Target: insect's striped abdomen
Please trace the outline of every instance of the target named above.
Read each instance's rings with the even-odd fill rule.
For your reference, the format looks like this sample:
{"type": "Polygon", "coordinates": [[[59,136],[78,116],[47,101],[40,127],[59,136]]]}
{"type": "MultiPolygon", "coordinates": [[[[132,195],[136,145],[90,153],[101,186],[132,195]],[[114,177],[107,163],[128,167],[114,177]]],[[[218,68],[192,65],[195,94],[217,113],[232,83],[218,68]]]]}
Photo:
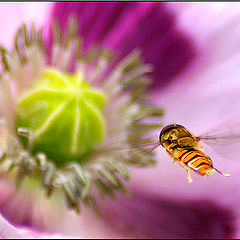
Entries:
{"type": "Polygon", "coordinates": [[[192,149],[183,149],[178,152],[178,159],[188,167],[197,173],[203,176],[205,175],[209,175],[212,172],[214,172],[212,162],[209,157],[202,152],[198,150],[192,149]]]}

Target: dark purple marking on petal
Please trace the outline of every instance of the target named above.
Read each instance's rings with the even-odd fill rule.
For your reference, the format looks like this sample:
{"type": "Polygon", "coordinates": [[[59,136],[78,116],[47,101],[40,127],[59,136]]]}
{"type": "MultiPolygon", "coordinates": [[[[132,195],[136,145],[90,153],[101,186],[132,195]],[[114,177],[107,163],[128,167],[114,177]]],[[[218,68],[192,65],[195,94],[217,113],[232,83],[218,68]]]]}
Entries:
{"type": "Polygon", "coordinates": [[[102,217],[106,224],[114,230],[118,231],[126,235],[126,237],[151,238],[167,238],[177,239],[208,238],[212,239],[219,238],[232,238],[235,236],[236,228],[236,218],[237,218],[233,209],[228,209],[217,206],[215,203],[207,200],[191,201],[184,201],[162,198],[153,198],[143,195],[135,194],[132,198],[127,198],[119,195],[117,200],[107,200],[100,202],[101,206],[102,217]]]}
{"type": "Polygon", "coordinates": [[[117,54],[119,59],[125,56],[135,48],[138,47],[142,49],[145,61],[154,65],[154,70],[153,74],[154,80],[153,87],[162,87],[174,80],[174,78],[184,70],[189,67],[197,55],[197,50],[192,39],[185,33],[179,30],[176,25],[176,16],[166,5],[166,3],[143,2],[137,3],[121,3],[117,2],[107,3],[93,2],[86,3],[82,2],[78,3],[70,2],[72,3],[56,3],[52,13],[52,18],[58,20],[62,28],[65,29],[68,17],[72,14],[76,14],[80,23],[79,32],[84,38],[84,45],[85,51],[94,46],[102,46],[110,48],[117,54]]]}

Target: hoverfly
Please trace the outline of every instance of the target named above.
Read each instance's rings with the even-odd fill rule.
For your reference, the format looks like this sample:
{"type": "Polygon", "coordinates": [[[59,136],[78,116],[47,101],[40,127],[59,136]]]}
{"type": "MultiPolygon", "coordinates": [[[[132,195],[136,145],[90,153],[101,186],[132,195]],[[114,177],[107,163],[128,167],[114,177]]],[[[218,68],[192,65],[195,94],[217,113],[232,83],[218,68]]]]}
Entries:
{"type": "Polygon", "coordinates": [[[175,161],[182,167],[185,169],[188,175],[188,182],[190,183],[193,181],[190,174],[190,170],[202,176],[209,176],[217,172],[224,176],[230,176],[230,174],[225,174],[221,172],[214,167],[211,159],[204,151],[202,147],[199,142],[200,140],[205,141],[209,141],[226,140],[232,136],[228,135],[215,135],[210,132],[204,135],[196,137],[189,131],[183,126],[178,124],[172,124],[164,127],[161,131],[159,136],[159,140],[153,147],[150,151],[154,150],[161,145],[166,149],[166,151],[170,156],[175,161]]]}

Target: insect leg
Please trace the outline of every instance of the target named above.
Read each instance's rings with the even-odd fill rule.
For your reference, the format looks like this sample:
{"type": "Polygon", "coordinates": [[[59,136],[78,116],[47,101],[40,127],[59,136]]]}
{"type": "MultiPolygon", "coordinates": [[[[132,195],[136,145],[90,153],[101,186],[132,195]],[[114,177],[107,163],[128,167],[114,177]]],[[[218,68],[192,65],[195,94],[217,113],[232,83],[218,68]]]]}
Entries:
{"type": "Polygon", "coordinates": [[[28,137],[29,141],[29,146],[28,146],[30,150],[32,150],[33,140],[33,135],[32,130],[28,129],[20,128],[17,129],[17,134],[21,136],[28,137]]]}
{"type": "Polygon", "coordinates": [[[167,149],[166,148],[166,152],[172,157],[170,158],[174,158],[174,157],[171,152],[167,149]]]}
{"type": "Polygon", "coordinates": [[[193,179],[191,178],[190,171],[189,169],[185,170],[187,171],[188,177],[188,182],[191,183],[193,182],[193,179]]]}
{"type": "Polygon", "coordinates": [[[170,151],[166,149],[166,151],[173,160],[173,164],[174,163],[177,161],[179,160],[176,158],[174,158],[174,157],[170,151]]]}
{"type": "Polygon", "coordinates": [[[189,183],[193,182],[193,179],[191,177],[190,171],[183,162],[179,161],[178,161],[181,167],[186,170],[186,171],[188,175],[188,181],[189,183]]]}
{"type": "Polygon", "coordinates": [[[225,174],[221,172],[215,168],[213,166],[214,171],[215,170],[222,175],[228,177],[232,175],[230,174],[225,174]]]}

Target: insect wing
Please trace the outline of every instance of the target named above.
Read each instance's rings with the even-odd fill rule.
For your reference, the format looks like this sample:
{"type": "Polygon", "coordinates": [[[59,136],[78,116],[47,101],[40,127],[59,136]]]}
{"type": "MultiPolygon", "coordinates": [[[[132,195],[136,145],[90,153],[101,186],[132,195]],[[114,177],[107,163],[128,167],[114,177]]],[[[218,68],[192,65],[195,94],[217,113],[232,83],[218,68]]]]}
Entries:
{"type": "Polygon", "coordinates": [[[222,125],[216,128],[210,130],[199,136],[198,137],[202,143],[207,145],[214,149],[217,153],[221,153],[220,154],[231,158],[235,158],[237,155],[237,153],[239,157],[240,145],[240,122],[236,122],[234,123],[222,125]]]}
{"type": "Polygon", "coordinates": [[[216,128],[210,130],[199,136],[197,137],[201,140],[207,142],[213,142],[221,144],[221,143],[224,144],[232,142],[240,141],[240,122],[235,122],[237,123],[223,125],[216,128]]]}

